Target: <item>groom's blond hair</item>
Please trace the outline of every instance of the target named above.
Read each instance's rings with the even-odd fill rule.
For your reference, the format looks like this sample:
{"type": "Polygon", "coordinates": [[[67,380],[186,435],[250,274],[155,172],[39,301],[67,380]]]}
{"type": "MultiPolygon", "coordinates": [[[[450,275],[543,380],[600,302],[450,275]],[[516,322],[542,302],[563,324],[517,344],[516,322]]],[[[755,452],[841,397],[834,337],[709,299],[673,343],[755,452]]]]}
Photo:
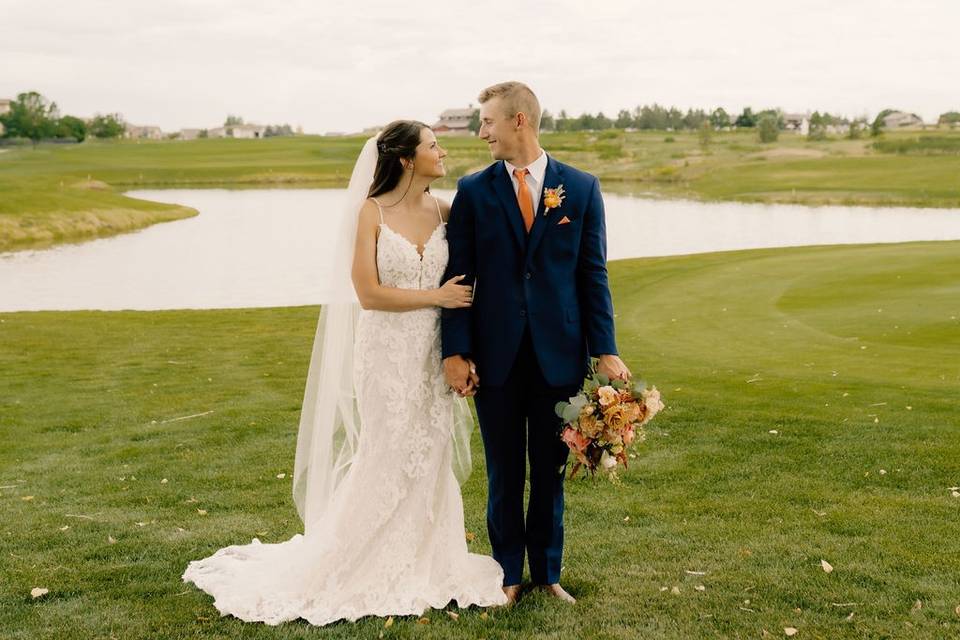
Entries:
{"type": "Polygon", "coordinates": [[[502,99],[504,109],[507,111],[507,115],[511,117],[521,112],[525,114],[534,133],[539,133],[541,110],[539,102],[533,91],[523,83],[515,81],[510,81],[493,85],[484,89],[479,95],[478,100],[482,105],[491,99],[498,97],[502,99]]]}

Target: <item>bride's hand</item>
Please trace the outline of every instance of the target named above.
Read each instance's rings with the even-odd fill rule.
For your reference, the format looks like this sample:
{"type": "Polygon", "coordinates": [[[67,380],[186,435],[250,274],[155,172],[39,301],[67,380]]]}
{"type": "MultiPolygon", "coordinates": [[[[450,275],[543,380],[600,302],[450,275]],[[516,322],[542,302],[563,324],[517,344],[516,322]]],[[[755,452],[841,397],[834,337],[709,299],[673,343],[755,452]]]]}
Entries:
{"type": "Polygon", "coordinates": [[[468,285],[461,285],[457,283],[464,279],[466,275],[459,275],[451,278],[440,287],[437,291],[437,306],[450,309],[455,308],[471,307],[472,287],[468,285]]]}

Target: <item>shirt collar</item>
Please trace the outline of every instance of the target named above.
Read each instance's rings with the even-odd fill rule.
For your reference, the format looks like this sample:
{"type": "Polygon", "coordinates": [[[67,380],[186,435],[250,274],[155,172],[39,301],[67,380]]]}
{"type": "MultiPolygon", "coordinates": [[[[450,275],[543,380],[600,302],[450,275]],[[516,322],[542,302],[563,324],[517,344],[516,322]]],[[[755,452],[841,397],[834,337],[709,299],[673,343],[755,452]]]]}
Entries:
{"type": "MultiPolygon", "coordinates": [[[[529,176],[535,180],[538,187],[544,182],[547,165],[547,153],[541,149],[540,156],[526,167],[529,172],[529,176]]],[[[505,167],[509,175],[513,178],[514,169],[524,167],[518,167],[505,160],[504,161],[505,167]]]]}

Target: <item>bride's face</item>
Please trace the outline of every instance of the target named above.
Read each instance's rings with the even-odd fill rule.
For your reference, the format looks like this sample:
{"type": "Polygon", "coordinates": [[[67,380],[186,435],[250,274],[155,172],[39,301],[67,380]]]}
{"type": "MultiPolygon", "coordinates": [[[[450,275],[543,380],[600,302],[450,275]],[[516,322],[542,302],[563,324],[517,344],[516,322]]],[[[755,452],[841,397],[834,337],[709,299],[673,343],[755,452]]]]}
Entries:
{"type": "Polygon", "coordinates": [[[428,128],[422,128],[420,135],[420,141],[413,160],[414,170],[419,174],[427,177],[438,178],[443,177],[446,173],[443,159],[447,154],[446,150],[441,147],[433,131],[428,128]]]}

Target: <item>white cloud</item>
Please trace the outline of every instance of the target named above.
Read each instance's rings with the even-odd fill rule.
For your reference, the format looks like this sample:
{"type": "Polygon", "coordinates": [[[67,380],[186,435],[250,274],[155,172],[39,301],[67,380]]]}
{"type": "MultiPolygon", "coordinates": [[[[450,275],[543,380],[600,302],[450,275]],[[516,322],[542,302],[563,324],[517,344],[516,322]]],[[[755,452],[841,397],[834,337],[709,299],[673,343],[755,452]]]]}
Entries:
{"type": "Polygon", "coordinates": [[[229,112],[255,122],[302,124],[308,131],[351,130],[405,116],[432,122],[441,109],[473,102],[482,86],[510,78],[528,81],[550,110],[607,112],[655,101],[682,107],[728,108],[780,106],[788,110],[822,109],[854,116],[892,106],[914,111],[931,120],[944,110],[960,108],[960,98],[949,84],[960,65],[960,51],[952,45],[953,27],[960,19],[960,5],[951,0],[918,0],[909,5],[885,0],[814,0],[793,4],[746,0],[737,3],[673,2],[518,3],[453,0],[443,3],[360,1],[345,3],[289,2],[136,0],[122,3],[86,0],[69,3],[35,0],[29,3],[0,0],[5,27],[0,43],[0,97],[35,89],[58,102],[63,112],[84,116],[97,112],[119,111],[136,124],[158,124],[166,129],[218,125],[229,112]]]}

